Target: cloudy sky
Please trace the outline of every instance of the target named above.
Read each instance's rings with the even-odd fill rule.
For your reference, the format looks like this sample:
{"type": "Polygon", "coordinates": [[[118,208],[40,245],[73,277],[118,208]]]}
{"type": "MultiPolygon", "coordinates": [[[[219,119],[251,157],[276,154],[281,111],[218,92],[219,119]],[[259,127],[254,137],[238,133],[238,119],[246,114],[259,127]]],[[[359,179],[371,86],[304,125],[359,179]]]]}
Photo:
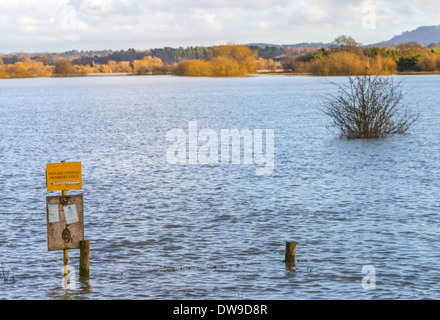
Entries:
{"type": "Polygon", "coordinates": [[[400,1],[386,1],[368,0],[361,1],[331,0],[294,1],[287,0],[90,0],[0,0],[0,52],[5,53],[24,51],[28,52],[111,49],[116,50],[132,48],[145,49],[169,46],[173,47],[223,44],[228,42],[243,43],[260,42],[278,44],[289,44],[303,42],[330,42],[340,34],[350,35],[363,45],[390,39],[394,35],[425,25],[439,25],[440,0],[400,1]]]}

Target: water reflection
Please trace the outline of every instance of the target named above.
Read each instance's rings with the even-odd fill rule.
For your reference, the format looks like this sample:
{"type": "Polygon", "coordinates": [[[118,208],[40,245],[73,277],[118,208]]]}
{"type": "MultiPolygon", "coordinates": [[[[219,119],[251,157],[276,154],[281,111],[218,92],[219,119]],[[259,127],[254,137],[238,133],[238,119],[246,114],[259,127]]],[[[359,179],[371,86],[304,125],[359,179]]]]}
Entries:
{"type": "Polygon", "coordinates": [[[88,299],[89,295],[93,294],[91,282],[94,281],[90,279],[86,279],[78,278],[80,279],[71,278],[70,284],[66,285],[62,276],[60,279],[60,286],[56,286],[51,289],[49,289],[46,298],[52,300],[69,300],[88,299]]]}

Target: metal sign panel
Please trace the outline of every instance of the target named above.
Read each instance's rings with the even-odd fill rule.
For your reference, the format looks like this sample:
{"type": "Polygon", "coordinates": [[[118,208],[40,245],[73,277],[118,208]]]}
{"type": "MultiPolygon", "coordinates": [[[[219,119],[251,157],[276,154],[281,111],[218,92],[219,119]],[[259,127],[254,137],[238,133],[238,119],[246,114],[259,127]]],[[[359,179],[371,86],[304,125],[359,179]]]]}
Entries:
{"type": "Polygon", "coordinates": [[[47,207],[47,228],[48,250],[51,251],[55,250],[78,249],[80,248],[80,241],[84,241],[84,227],[83,204],[83,195],[68,195],[66,196],[50,196],[46,197],[47,207]]]}
{"type": "Polygon", "coordinates": [[[81,162],[60,162],[62,163],[48,164],[46,166],[46,177],[47,191],[57,191],[77,189],[82,189],[82,179],[81,162]]]}

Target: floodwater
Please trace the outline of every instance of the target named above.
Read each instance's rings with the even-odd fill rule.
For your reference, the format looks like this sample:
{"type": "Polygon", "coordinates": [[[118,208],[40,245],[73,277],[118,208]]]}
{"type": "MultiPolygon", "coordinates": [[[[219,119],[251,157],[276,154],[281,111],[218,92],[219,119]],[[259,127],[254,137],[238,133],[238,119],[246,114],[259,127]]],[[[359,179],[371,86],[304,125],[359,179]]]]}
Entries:
{"type": "Polygon", "coordinates": [[[243,78],[190,78],[163,76],[56,78],[0,80],[0,299],[420,299],[440,299],[440,75],[402,76],[406,104],[421,112],[420,118],[407,134],[376,140],[342,140],[319,109],[322,99],[336,89],[329,81],[344,82],[345,78],[281,76],[262,76],[243,78]],[[67,192],[84,195],[85,238],[90,241],[90,279],[78,280],[79,250],[69,250],[69,263],[74,268],[71,287],[63,288],[63,252],[47,250],[46,197],[60,192],[47,192],[45,184],[45,165],[62,161],[82,161],[83,189],[67,192]],[[256,175],[256,164],[170,164],[165,156],[172,143],[166,139],[167,131],[178,128],[188,132],[189,121],[197,121],[198,129],[211,129],[220,134],[220,129],[274,130],[274,169],[271,174],[256,175]],[[296,266],[289,269],[283,261],[286,241],[297,241],[296,266]]]}

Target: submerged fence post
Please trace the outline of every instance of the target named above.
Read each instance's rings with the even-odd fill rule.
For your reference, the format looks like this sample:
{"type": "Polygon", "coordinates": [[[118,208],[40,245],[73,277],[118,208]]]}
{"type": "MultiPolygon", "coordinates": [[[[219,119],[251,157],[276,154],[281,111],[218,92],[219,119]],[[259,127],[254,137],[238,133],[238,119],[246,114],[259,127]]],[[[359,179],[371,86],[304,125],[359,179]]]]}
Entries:
{"type": "Polygon", "coordinates": [[[286,242],[285,256],[285,260],[286,264],[295,264],[295,258],[296,246],[296,242],[286,242]]]}
{"type": "Polygon", "coordinates": [[[80,278],[88,278],[89,276],[89,247],[90,241],[88,240],[84,240],[86,241],[80,241],[80,261],[79,272],[80,278]]]}

